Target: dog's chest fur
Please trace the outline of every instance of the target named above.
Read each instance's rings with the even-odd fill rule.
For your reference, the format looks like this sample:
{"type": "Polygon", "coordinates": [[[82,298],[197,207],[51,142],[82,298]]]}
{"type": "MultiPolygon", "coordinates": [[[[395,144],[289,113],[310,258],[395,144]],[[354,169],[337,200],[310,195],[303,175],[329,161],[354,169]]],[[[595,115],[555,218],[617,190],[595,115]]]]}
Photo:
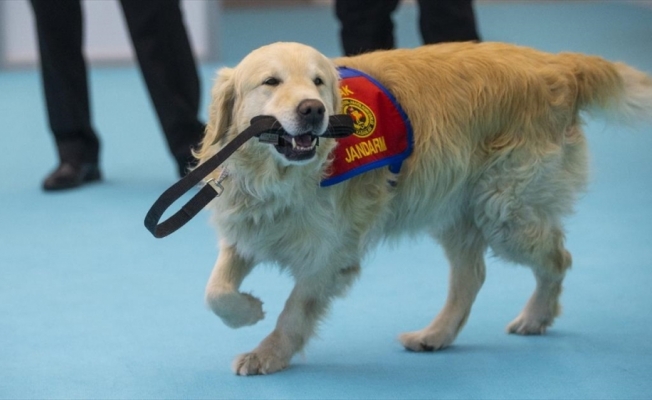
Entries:
{"type": "MultiPolygon", "coordinates": [[[[268,186],[275,189],[265,194],[252,195],[241,182],[233,181],[227,183],[225,193],[214,204],[214,219],[221,237],[236,248],[239,254],[256,262],[271,262],[290,269],[294,275],[310,274],[315,269],[324,267],[324,263],[337,259],[337,251],[347,244],[342,243],[350,236],[346,233],[351,230],[350,224],[339,218],[328,190],[319,187],[315,182],[309,183],[298,180],[285,180],[268,186]]],[[[349,262],[347,259],[339,262],[349,262]]]]}

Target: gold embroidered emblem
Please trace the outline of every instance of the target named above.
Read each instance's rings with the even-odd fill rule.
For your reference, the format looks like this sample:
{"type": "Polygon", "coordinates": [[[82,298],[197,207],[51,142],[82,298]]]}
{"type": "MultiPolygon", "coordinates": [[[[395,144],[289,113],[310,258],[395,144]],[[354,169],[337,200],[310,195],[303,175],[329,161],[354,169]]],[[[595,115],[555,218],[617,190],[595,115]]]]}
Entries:
{"type": "Polygon", "coordinates": [[[370,108],[360,101],[350,98],[342,98],[342,106],[343,112],[347,114],[353,118],[355,131],[353,135],[363,138],[367,137],[373,133],[376,127],[376,117],[370,108]]]}

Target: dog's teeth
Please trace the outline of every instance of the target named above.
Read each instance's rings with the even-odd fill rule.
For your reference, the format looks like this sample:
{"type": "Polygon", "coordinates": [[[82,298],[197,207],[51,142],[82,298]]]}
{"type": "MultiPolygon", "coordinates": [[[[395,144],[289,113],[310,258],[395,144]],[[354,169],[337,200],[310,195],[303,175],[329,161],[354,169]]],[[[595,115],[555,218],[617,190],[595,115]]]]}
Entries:
{"type": "Polygon", "coordinates": [[[300,151],[309,151],[313,150],[316,146],[318,142],[318,138],[314,137],[311,141],[310,145],[307,146],[297,143],[297,139],[295,137],[291,137],[293,138],[289,139],[293,150],[300,151]]]}

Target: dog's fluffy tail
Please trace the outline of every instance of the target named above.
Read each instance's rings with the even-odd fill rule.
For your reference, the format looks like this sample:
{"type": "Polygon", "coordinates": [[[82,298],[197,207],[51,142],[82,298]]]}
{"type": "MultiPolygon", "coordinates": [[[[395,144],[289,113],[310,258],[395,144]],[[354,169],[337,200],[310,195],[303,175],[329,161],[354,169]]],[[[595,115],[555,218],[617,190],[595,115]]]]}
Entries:
{"type": "Polygon", "coordinates": [[[652,122],[652,77],[623,63],[613,63],[597,57],[574,57],[574,61],[578,88],[578,104],[580,109],[602,116],[608,120],[629,125],[639,122],[652,122]]]}

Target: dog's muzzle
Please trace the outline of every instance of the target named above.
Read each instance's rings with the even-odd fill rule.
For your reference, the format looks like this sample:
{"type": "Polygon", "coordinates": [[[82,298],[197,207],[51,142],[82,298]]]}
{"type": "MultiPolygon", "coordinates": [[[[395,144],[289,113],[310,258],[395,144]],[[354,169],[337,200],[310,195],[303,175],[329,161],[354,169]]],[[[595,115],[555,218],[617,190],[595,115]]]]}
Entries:
{"type": "MultiPolygon", "coordinates": [[[[298,135],[292,135],[287,132],[280,126],[276,129],[267,131],[257,135],[261,143],[265,143],[273,145],[278,152],[283,155],[289,160],[296,161],[308,160],[315,155],[320,138],[341,138],[351,135],[353,127],[351,118],[347,115],[336,115],[329,118],[327,130],[322,134],[317,134],[310,132],[298,135]]],[[[308,125],[316,125],[317,118],[323,118],[323,105],[311,104],[312,100],[305,100],[298,106],[298,113],[305,119],[310,120],[308,125]]],[[[259,118],[270,118],[266,116],[260,116],[253,118],[252,123],[259,118]]]]}
{"type": "Polygon", "coordinates": [[[314,133],[323,129],[324,122],[330,122],[330,120],[325,121],[325,116],[326,110],[324,104],[319,99],[304,99],[298,105],[295,111],[299,130],[304,133],[298,134],[293,134],[283,131],[265,141],[261,136],[261,142],[266,142],[274,145],[276,150],[286,158],[291,161],[298,161],[311,159],[316,153],[316,148],[319,144],[319,137],[324,136],[314,133]]]}

